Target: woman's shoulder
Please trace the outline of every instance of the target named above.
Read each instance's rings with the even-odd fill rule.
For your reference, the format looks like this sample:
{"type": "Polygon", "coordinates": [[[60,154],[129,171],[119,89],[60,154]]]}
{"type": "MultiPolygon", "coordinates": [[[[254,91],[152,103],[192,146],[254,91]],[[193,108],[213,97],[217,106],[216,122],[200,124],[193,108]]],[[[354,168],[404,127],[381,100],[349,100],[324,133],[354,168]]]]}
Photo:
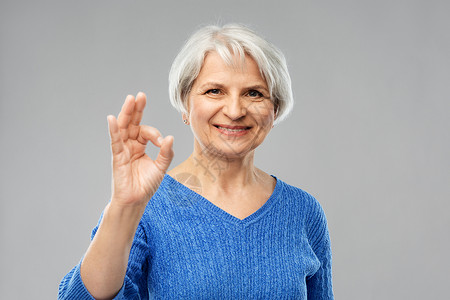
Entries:
{"type": "Polygon", "coordinates": [[[199,196],[189,185],[189,187],[185,184],[181,183],[170,175],[166,174],[157,190],[151,198],[147,204],[145,216],[157,214],[159,213],[166,214],[169,212],[178,210],[181,207],[189,207],[195,204],[196,201],[198,201],[199,196]]]}
{"type": "Polygon", "coordinates": [[[284,200],[283,202],[292,209],[298,211],[304,218],[306,224],[316,223],[317,222],[321,223],[326,222],[326,218],[324,210],[322,206],[315,196],[301,188],[287,183],[277,178],[281,186],[281,196],[284,200]]]}
{"type": "Polygon", "coordinates": [[[312,206],[310,207],[320,206],[319,202],[313,195],[302,188],[292,185],[274,176],[280,184],[281,185],[282,193],[283,197],[287,197],[301,202],[303,205],[312,206]]]}
{"type": "Polygon", "coordinates": [[[307,233],[310,238],[314,240],[328,232],[327,226],[327,221],[325,213],[323,208],[319,201],[312,195],[304,190],[295,186],[282,182],[285,196],[286,197],[293,200],[301,211],[305,222],[307,233]]]}

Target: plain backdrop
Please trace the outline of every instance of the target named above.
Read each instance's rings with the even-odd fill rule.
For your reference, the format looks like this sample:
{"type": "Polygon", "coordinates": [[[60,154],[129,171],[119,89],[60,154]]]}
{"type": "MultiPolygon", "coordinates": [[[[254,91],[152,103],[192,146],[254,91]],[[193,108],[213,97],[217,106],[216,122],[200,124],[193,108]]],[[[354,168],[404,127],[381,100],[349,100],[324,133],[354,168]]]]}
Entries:
{"type": "MultiPolygon", "coordinates": [[[[89,243],[90,234],[110,196],[110,155],[106,116],[118,113],[126,95],[145,91],[149,99],[143,122],[175,136],[175,157],[172,167],[184,160],[192,151],[193,139],[189,128],[169,103],[167,77],[172,61],[187,37],[202,25],[235,22],[246,24],[279,47],[286,55],[292,78],[296,106],[289,118],[275,127],[256,153],[256,165],[286,182],[308,191],[320,201],[327,215],[332,242],[334,291],[336,299],[442,299],[448,294],[450,261],[448,255],[450,251],[450,137],[449,106],[450,86],[450,2],[429,0],[253,1],[22,1],[2,0],[0,6],[0,138],[1,253],[0,280],[1,299],[55,299],[61,279],[81,258],[89,243]]],[[[156,151],[149,146],[149,155],[156,151]]]]}

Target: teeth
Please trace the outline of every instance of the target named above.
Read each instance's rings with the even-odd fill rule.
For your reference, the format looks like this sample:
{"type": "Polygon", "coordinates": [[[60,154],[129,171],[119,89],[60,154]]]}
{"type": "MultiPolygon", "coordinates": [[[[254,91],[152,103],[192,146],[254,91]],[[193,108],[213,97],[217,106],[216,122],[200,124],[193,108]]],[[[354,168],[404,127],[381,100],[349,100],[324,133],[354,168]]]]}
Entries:
{"type": "Polygon", "coordinates": [[[233,132],[238,132],[247,130],[245,128],[243,129],[235,129],[225,128],[220,126],[216,126],[220,129],[225,130],[233,132]]]}

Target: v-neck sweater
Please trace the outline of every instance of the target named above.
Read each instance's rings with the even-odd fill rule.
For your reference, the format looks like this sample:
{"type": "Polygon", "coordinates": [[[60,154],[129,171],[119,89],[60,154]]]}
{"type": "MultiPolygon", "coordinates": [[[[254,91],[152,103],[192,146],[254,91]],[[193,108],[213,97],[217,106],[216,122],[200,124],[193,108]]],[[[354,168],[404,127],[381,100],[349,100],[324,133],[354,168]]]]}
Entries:
{"type": "MultiPolygon", "coordinates": [[[[276,178],[276,185],[272,194],[262,207],[246,218],[240,219],[226,212],[200,195],[166,174],[160,186],[149,202],[137,229],[130,253],[127,271],[123,286],[114,299],[333,299],[331,265],[331,251],[329,234],[325,214],[319,202],[308,193],[276,178]]],[[[81,260],[63,279],[59,288],[59,299],[94,299],[85,288],[80,275],[81,260]]],[[[98,224],[92,232],[92,239],[97,231],[98,224]]]]}

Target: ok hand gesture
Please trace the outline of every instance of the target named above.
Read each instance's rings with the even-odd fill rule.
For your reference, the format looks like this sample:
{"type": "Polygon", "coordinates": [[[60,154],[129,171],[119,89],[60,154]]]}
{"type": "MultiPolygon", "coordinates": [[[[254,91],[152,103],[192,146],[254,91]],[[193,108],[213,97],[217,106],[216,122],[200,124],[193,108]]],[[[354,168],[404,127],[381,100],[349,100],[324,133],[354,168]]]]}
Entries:
{"type": "Polygon", "coordinates": [[[107,116],[111,141],[113,176],[112,199],[110,202],[120,206],[145,207],[148,201],[153,195],[158,188],[173,158],[173,136],[168,136],[163,138],[160,133],[156,128],[140,124],[146,103],[146,95],[141,92],[137,94],[136,98],[131,95],[127,96],[117,120],[113,115],[107,116]],[[156,146],[161,148],[155,160],[152,160],[145,152],[148,141],[150,141],[156,146]]]}

